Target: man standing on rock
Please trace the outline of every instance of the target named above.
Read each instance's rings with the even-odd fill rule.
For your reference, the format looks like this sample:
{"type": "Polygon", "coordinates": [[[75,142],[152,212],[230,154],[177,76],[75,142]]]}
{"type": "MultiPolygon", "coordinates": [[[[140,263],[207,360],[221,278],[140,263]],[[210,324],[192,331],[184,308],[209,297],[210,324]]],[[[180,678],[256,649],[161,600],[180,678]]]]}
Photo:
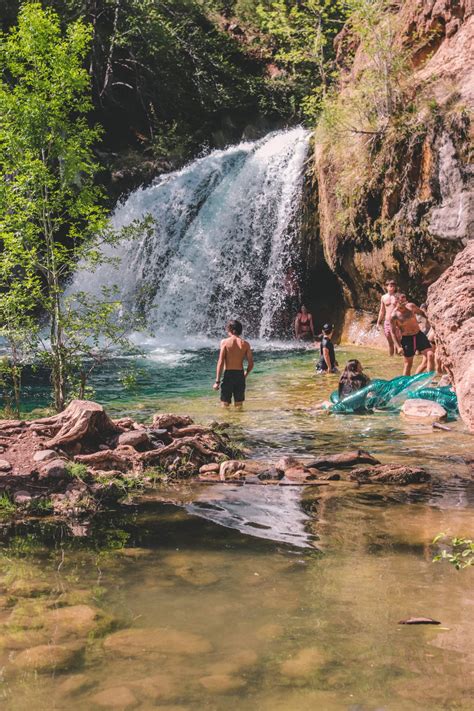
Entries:
{"type": "Polygon", "coordinates": [[[395,349],[394,338],[392,332],[391,317],[396,305],[397,299],[397,293],[398,289],[397,284],[392,278],[386,281],[385,285],[387,293],[382,296],[380,306],[377,322],[377,328],[383,323],[384,333],[388,343],[389,349],[389,355],[394,355],[395,349]]]}
{"type": "Polygon", "coordinates": [[[396,306],[392,313],[391,320],[392,331],[397,347],[397,353],[403,353],[404,357],[404,366],[403,375],[410,375],[414,357],[417,352],[424,357],[423,360],[416,373],[420,373],[425,370],[430,371],[434,370],[434,354],[430,343],[426,335],[421,330],[415,315],[427,316],[424,312],[413,303],[408,303],[407,298],[405,294],[398,294],[396,306]],[[401,333],[401,342],[398,334],[401,333]]]}
{"type": "Polygon", "coordinates": [[[252,351],[249,343],[241,338],[242,330],[242,324],[236,320],[232,320],[227,324],[228,338],[222,340],[219,357],[217,365],[216,380],[213,386],[215,390],[221,389],[221,403],[223,407],[229,407],[233,396],[235,408],[240,409],[245,399],[246,378],[253,368],[254,364],[252,351]],[[244,361],[247,361],[247,368],[244,373],[244,361]],[[224,370],[224,374],[221,382],[221,375],[224,370]]]}

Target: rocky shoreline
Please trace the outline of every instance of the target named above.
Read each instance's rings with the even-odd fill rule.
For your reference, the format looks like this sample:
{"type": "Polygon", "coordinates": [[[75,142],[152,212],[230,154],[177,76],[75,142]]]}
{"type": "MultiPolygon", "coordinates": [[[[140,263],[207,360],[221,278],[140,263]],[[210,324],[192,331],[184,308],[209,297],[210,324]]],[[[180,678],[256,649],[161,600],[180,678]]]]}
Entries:
{"type": "Polygon", "coordinates": [[[288,486],[324,486],[331,480],[345,479],[363,484],[367,483],[418,484],[430,481],[430,474],[420,468],[381,463],[367,452],[359,450],[327,455],[303,462],[287,455],[276,462],[235,457],[237,449],[223,431],[223,427],[216,424],[214,428],[197,425],[189,417],[164,413],[156,414],[150,424],[137,423],[131,418],[111,419],[100,404],[74,399],[65,411],[56,416],[29,421],[9,420],[0,421],[0,494],[3,500],[4,513],[31,515],[56,515],[78,518],[112,507],[136,493],[165,481],[185,479],[204,484],[229,483],[288,486]]]}

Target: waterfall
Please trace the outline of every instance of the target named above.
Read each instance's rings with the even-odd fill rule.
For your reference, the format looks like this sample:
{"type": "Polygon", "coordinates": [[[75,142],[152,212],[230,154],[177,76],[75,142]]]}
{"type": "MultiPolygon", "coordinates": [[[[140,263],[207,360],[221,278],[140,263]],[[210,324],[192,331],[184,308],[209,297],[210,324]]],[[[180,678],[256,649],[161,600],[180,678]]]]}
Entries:
{"type": "Polygon", "coordinates": [[[138,309],[144,312],[149,329],[157,334],[217,336],[222,334],[224,323],[231,318],[238,318],[243,322],[246,334],[263,338],[277,335],[285,300],[285,278],[296,263],[304,164],[308,149],[309,133],[300,127],[292,130],[273,133],[255,142],[244,142],[199,158],[178,171],[159,176],[150,187],[138,189],[116,208],[112,218],[113,227],[120,228],[149,214],[153,220],[153,227],[141,238],[107,248],[106,256],[115,258],[113,263],[104,263],[92,275],[84,268],[79,268],[68,291],[82,290],[99,294],[103,286],[117,285],[125,309],[138,309]]]}

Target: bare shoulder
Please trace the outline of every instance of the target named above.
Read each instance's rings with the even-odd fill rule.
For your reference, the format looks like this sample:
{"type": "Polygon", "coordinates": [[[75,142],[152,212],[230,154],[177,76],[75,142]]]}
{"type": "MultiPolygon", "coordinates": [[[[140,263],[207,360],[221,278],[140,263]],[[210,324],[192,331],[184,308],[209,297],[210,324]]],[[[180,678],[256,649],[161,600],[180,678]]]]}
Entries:
{"type": "Polygon", "coordinates": [[[220,348],[222,349],[226,347],[228,342],[228,339],[222,339],[220,344],[220,348]]]}
{"type": "Polygon", "coordinates": [[[251,350],[251,346],[249,342],[245,340],[243,340],[244,349],[247,350],[251,350]]]}

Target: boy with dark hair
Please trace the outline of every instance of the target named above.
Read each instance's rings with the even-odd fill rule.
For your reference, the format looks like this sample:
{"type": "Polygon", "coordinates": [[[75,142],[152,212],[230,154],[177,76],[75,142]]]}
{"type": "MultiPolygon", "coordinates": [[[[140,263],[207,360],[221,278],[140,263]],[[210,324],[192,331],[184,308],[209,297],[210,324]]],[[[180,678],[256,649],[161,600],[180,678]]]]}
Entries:
{"type": "Polygon", "coordinates": [[[334,346],[331,339],[334,327],[329,324],[325,324],[322,329],[322,338],[320,344],[320,359],[317,365],[316,372],[321,374],[336,373],[338,372],[337,365],[338,365],[335,356],[334,346]]]}
{"type": "Polygon", "coordinates": [[[217,365],[216,380],[213,386],[215,390],[221,389],[221,403],[223,407],[229,407],[233,397],[235,408],[241,408],[245,398],[246,378],[253,368],[253,354],[249,343],[241,338],[242,330],[242,324],[236,320],[232,320],[227,324],[228,338],[222,340],[219,357],[217,365]],[[247,361],[247,367],[244,373],[243,361],[247,361]],[[224,370],[224,374],[221,382],[221,375],[224,370]]]}

